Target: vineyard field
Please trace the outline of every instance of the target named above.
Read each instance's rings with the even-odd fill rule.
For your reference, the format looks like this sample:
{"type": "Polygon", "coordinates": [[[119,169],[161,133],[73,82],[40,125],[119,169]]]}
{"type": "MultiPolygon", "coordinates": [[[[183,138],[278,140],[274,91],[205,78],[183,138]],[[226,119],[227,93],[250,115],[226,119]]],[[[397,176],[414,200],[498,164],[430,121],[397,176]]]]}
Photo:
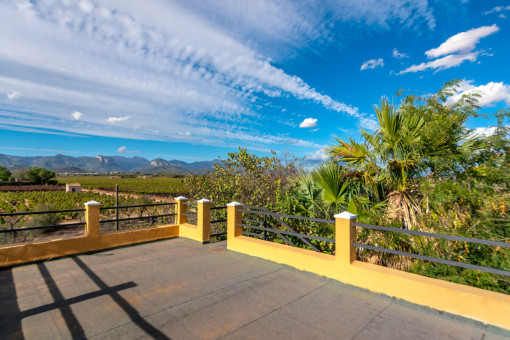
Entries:
{"type": "Polygon", "coordinates": [[[119,183],[119,191],[124,193],[143,194],[166,194],[174,196],[182,194],[186,192],[185,186],[182,178],[153,177],[151,178],[111,178],[108,176],[65,176],[57,178],[60,184],[71,183],[80,183],[82,187],[90,190],[94,189],[111,191],[115,191],[115,185],[119,183]]]}
{"type": "MultiPolygon", "coordinates": [[[[115,205],[115,197],[108,195],[90,192],[72,193],[60,192],[28,191],[26,192],[0,192],[0,212],[9,213],[27,211],[33,211],[39,206],[46,205],[51,206],[51,210],[64,210],[84,208],[83,203],[93,200],[101,203],[101,205],[106,207],[115,205]]],[[[138,199],[130,197],[119,197],[119,205],[125,205],[136,204],[138,199]]]]}
{"type": "MultiPolygon", "coordinates": [[[[0,213],[10,213],[44,211],[56,211],[76,209],[83,209],[86,202],[93,200],[101,203],[102,207],[115,207],[115,197],[110,195],[91,192],[77,192],[73,193],[57,192],[31,191],[33,192],[0,192],[0,213]]],[[[0,230],[4,230],[28,227],[38,227],[80,222],[85,222],[85,213],[80,211],[14,216],[0,216],[0,230]]],[[[11,234],[0,233],[0,246],[10,244],[48,239],[57,236],[75,236],[83,234],[83,226],[69,229],[55,229],[51,228],[34,230],[18,231],[11,234]]],[[[174,208],[171,204],[162,206],[125,208],[119,209],[119,218],[125,218],[174,213],[174,208]]],[[[159,224],[175,223],[174,217],[160,217],[141,220],[124,221],[118,224],[118,230],[126,230],[153,227],[159,224]]],[[[126,206],[157,203],[148,196],[136,197],[128,195],[121,195],[119,199],[119,206],[126,206]]],[[[101,210],[101,220],[111,220],[115,218],[115,210],[111,209],[101,210]]],[[[101,223],[101,232],[111,232],[116,230],[116,223],[101,223]]]]}

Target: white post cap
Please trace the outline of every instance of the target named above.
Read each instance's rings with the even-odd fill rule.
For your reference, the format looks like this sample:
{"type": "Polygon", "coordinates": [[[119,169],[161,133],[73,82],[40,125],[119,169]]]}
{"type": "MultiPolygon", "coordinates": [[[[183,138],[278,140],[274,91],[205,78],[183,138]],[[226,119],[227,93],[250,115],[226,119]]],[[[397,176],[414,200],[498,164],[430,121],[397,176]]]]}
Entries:
{"type": "Polygon", "coordinates": [[[187,198],[182,196],[178,196],[180,197],[177,197],[173,200],[179,201],[183,200],[187,200],[187,198]]]}
{"type": "Polygon", "coordinates": [[[238,202],[234,202],[236,201],[229,203],[228,202],[227,206],[239,207],[243,207],[244,205],[238,202]]]}
{"type": "Polygon", "coordinates": [[[86,206],[99,206],[102,204],[100,203],[92,200],[83,204],[86,206]]]}
{"type": "Polygon", "coordinates": [[[199,200],[198,199],[197,203],[211,203],[211,201],[207,199],[203,198],[199,200]]]}
{"type": "Polygon", "coordinates": [[[351,220],[351,219],[355,219],[359,216],[350,213],[346,211],[343,212],[339,214],[334,215],[335,218],[351,220]]]}

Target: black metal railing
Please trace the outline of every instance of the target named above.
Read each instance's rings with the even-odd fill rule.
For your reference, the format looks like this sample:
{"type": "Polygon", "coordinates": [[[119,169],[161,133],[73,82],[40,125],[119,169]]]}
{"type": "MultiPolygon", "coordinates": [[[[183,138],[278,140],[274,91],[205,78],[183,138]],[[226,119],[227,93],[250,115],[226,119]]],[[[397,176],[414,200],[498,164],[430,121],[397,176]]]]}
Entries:
{"type": "MultiPolygon", "coordinates": [[[[81,222],[61,223],[57,223],[53,220],[51,224],[33,225],[14,227],[21,222],[26,223],[31,221],[25,219],[25,216],[60,214],[74,214],[84,212],[86,209],[68,209],[64,210],[40,211],[4,213],[0,213],[0,219],[5,221],[10,225],[0,225],[0,235],[7,235],[11,235],[10,239],[4,239],[4,236],[0,239],[0,244],[18,243],[21,239],[21,242],[32,241],[46,233],[51,233],[58,230],[69,229],[73,229],[79,227],[84,227],[86,223],[83,216],[79,218],[81,222]],[[35,234],[25,233],[32,231],[40,231],[44,234],[35,234]],[[15,217],[15,220],[6,220],[10,217],[15,217]],[[16,237],[21,235],[25,237],[16,237]]],[[[35,223],[41,223],[39,220],[35,223]]]]}
{"type": "MultiPolygon", "coordinates": [[[[367,249],[380,252],[403,256],[420,260],[432,262],[459,267],[469,269],[482,271],[505,276],[510,276],[510,271],[498,269],[455,261],[417,254],[365,244],[353,242],[352,245],[361,249],[367,249]]],[[[354,223],[354,226],[364,228],[388,232],[392,232],[411,235],[436,238],[448,240],[472,243],[505,248],[510,248],[510,243],[490,240],[464,237],[442,234],[418,231],[404,229],[400,229],[359,223],[354,223]]]]}
{"type": "Polygon", "coordinates": [[[211,214],[210,227],[210,238],[214,238],[216,240],[221,240],[222,236],[227,235],[227,228],[226,224],[227,220],[226,215],[227,206],[219,206],[215,207],[211,207],[210,210],[211,214]]]}
{"type": "Polygon", "coordinates": [[[254,218],[248,218],[243,216],[242,223],[239,224],[243,229],[243,235],[247,235],[257,237],[267,241],[275,241],[274,236],[279,240],[290,246],[308,248],[317,252],[325,252],[325,248],[311,242],[310,240],[322,242],[330,244],[328,249],[332,252],[335,241],[334,238],[325,237],[311,234],[299,233],[283,219],[303,220],[316,223],[335,224],[334,220],[314,218],[274,213],[265,208],[253,207],[246,206],[240,211],[246,214],[250,214],[256,217],[262,216],[262,220],[254,218]],[[260,225],[253,225],[255,223],[260,225]],[[285,228],[285,230],[280,228],[285,228]]]}
{"type": "MultiPolygon", "coordinates": [[[[126,213],[130,216],[126,217],[119,217],[119,210],[124,210],[138,208],[152,208],[169,207],[177,205],[175,202],[168,202],[164,203],[143,204],[123,206],[101,207],[100,210],[105,211],[112,210],[116,211],[115,218],[111,219],[100,219],[100,225],[112,224],[115,223],[114,231],[118,231],[122,228],[120,222],[125,222],[145,220],[149,220],[149,222],[144,225],[135,224],[131,224],[128,226],[132,228],[135,227],[139,228],[146,227],[154,227],[156,220],[160,219],[160,222],[167,223],[166,218],[171,217],[177,216],[177,213],[173,212],[169,213],[159,213],[142,216],[137,216],[133,217],[129,215],[134,212],[131,212],[126,213]]],[[[144,214],[144,211],[141,211],[140,214],[144,214]]],[[[122,227],[126,227],[126,224],[123,224],[122,227]]],[[[102,230],[105,231],[112,231],[110,230],[102,230]]]]}
{"type": "Polygon", "coordinates": [[[192,224],[194,224],[189,222],[193,221],[196,225],[197,221],[198,212],[197,211],[198,207],[198,203],[186,202],[185,201],[184,205],[188,206],[188,212],[183,214],[185,216],[192,221],[187,221],[188,223],[192,224]],[[189,209],[195,209],[191,211],[189,209]]]}

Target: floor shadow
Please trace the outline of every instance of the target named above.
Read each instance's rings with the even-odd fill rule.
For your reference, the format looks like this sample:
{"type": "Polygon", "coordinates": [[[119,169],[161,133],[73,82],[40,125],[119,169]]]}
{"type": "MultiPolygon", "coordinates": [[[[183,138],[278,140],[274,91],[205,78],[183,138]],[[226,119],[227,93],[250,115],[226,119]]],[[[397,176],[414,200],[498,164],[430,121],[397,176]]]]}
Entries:
{"type": "Polygon", "coordinates": [[[18,305],[14,279],[11,268],[0,270],[0,302],[0,339],[24,339],[22,324],[23,319],[29,317],[54,310],[59,309],[64,320],[71,334],[73,339],[82,339],[86,338],[85,331],[72,311],[71,305],[105,295],[111,295],[125,289],[132,288],[138,286],[133,282],[129,282],[102,289],[71,298],[66,300],[43,262],[36,264],[52,297],[54,302],[27,310],[21,311],[18,305]]]}
{"type": "Polygon", "coordinates": [[[43,262],[36,264],[47,286],[52,297],[55,302],[55,307],[59,309],[69,330],[72,335],[73,339],[82,339],[86,338],[84,330],[73,313],[71,309],[70,304],[65,301],[65,299],[51,275],[43,262]]]}
{"type": "MultiPolygon", "coordinates": [[[[159,330],[146,321],[138,312],[135,308],[128,303],[117,291],[113,291],[107,295],[109,295],[128,315],[133,323],[134,323],[148,335],[155,339],[168,340],[171,339],[168,337],[159,330]]],[[[82,269],[101,290],[105,290],[109,289],[108,285],[78,257],[73,256],[72,258],[77,265],[82,269]]]]}
{"type": "Polygon", "coordinates": [[[17,294],[13,275],[12,268],[0,269],[0,299],[1,303],[0,312],[0,337],[3,339],[24,339],[24,335],[22,330],[21,319],[15,317],[20,311],[17,300],[17,294]]]}

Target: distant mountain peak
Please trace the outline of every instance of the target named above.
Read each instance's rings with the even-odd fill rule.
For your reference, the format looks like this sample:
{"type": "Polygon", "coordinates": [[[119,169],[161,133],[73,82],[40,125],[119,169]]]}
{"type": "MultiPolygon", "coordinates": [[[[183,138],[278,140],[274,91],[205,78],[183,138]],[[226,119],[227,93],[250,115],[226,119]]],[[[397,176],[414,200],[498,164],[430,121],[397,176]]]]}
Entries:
{"type": "Polygon", "coordinates": [[[220,162],[219,160],[196,162],[189,163],[178,160],[166,160],[161,158],[157,158],[150,161],[143,157],[136,156],[132,157],[99,155],[92,157],[85,156],[75,157],[59,154],[52,156],[15,156],[0,154],[0,166],[5,166],[9,169],[16,170],[21,168],[34,167],[40,167],[59,172],[65,169],[66,172],[130,172],[153,173],[186,174],[197,174],[206,172],[212,170],[214,164],[220,162]]]}

